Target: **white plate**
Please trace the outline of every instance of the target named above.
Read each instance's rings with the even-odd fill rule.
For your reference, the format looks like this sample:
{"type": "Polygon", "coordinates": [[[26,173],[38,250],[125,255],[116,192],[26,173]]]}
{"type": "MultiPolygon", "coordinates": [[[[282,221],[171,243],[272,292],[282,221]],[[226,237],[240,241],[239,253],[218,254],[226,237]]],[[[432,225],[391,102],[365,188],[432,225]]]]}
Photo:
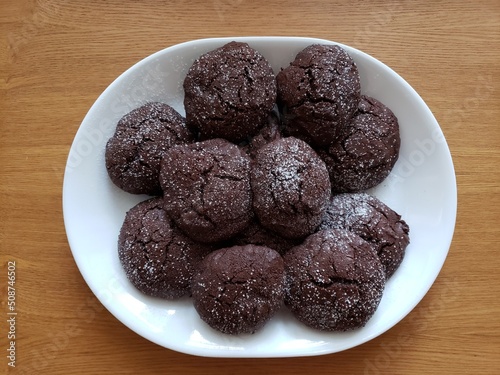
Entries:
{"type": "Polygon", "coordinates": [[[385,65],[372,57],[351,47],[342,45],[357,63],[361,77],[362,92],[378,99],[390,107],[399,119],[402,139],[400,157],[389,178],[371,192],[402,215],[409,225],[411,242],[402,265],[388,282],[378,310],[365,327],[349,333],[329,333],[312,330],[299,323],[284,308],[262,330],[253,335],[229,336],[214,331],[199,319],[189,299],[166,301],[145,296],[136,290],[126,279],[117,255],[117,239],[126,211],[147,196],[130,195],[117,189],[108,178],[104,162],[105,142],[112,136],[116,123],[124,114],[149,101],[165,101],[184,115],[182,82],[188,68],[197,57],[232,40],[245,42],[262,53],[270,62],[276,72],[289,64],[300,50],[313,43],[333,44],[329,41],[307,38],[281,37],[248,37],[198,40],[173,46],[158,52],[137,63],[116,79],[102,94],[89,111],[78,130],[68,157],[63,186],[63,207],[66,230],[72,253],[80,271],[94,294],[114,316],[138,334],[162,346],[178,351],[202,356],[225,357],[279,357],[316,355],[337,352],[359,345],[381,334],[395,325],[413,309],[433,284],[447,256],[453,233],[456,215],[456,182],[451,156],[440,127],[426,104],[407,82],[385,65]]]}

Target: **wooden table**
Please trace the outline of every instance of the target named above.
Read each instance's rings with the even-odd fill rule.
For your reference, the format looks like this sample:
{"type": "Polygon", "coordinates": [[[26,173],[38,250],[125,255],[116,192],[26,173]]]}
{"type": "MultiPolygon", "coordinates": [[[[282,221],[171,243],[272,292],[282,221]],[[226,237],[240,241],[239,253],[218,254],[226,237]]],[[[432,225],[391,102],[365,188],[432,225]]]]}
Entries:
{"type": "Polygon", "coordinates": [[[25,374],[264,374],[472,374],[497,374],[500,369],[500,254],[498,218],[500,213],[500,105],[500,3],[496,1],[332,1],[320,0],[288,1],[232,0],[174,1],[20,0],[1,2],[0,9],[0,179],[1,313],[0,334],[0,373],[25,374]],[[334,40],[361,49],[394,68],[420,93],[435,115],[445,134],[454,160],[458,184],[458,214],[455,234],[447,261],[429,293],[407,317],[388,332],[363,345],[341,353],[316,357],[280,359],[227,359],[194,357],[159,347],[126,328],[98,302],[79,273],[68,246],[63,221],[61,197],[66,158],[77,129],[91,105],[112,80],[137,61],[154,52],[177,43],[200,37],[277,35],[310,36],[334,40]],[[9,262],[16,262],[16,369],[8,367],[7,279],[9,262]]]}

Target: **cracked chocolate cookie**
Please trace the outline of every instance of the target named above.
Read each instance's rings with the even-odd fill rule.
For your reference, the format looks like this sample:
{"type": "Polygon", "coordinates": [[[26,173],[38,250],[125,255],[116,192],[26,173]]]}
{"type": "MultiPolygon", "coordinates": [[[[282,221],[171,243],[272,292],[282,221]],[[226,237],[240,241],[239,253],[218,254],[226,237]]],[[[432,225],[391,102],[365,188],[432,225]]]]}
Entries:
{"type": "Polygon", "coordinates": [[[252,218],[252,201],[249,172],[250,168],[250,158],[235,145],[223,139],[212,139],[210,140],[172,148],[165,153],[161,164],[160,181],[164,194],[164,208],[180,228],[189,236],[196,241],[212,243],[228,239],[242,230],[247,226],[252,218]]]}
{"type": "Polygon", "coordinates": [[[350,123],[344,128],[338,141],[325,150],[319,152],[320,157],[325,161],[329,172],[333,191],[338,193],[347,192],[357,192],[371,188],[379,184],[388,176],[399,156],[400,142],[399,126],[397,118],[389,108],[374,98],[363,96],[359,104],[357,112],[350,123]]]}
{"type": "Polygon", "coordinates": [[[345,50],[335,45],[316,45],[309,46],[297,54],[296,58],[290,65],[279,72],[277,78],[278,103],[283,112],[283,120],[287,134],[304,140],[314,147],[327,147],[337,139],[343,126],[348,123],[356,111],[360,97],[360,80],[357,66],[345,50]]]}
{"type": "Polygon", "coordinates": [[[141,202],[128,211],[120,231],[118,242],[118,253],[120,261],[128,279],[137,289],[146,295],[168,299],[174,299],[190,294],[191,281],[196,268],[201,261],[210,251],[215,250],[211,246],[194,242],[178,230],[162,208],[163,202],[161,198],[157,197],[141,202]]]}
{"type": "Polygon", "coordinates": [[[265,228],[254,218],[247,228],[238,234],[231,242],[234,245],[238,245],[242,246],[248,244],[267,247],[277,251],[281,255],[285,254],[290,249],[300,243],[301,241],[285,238],[265,228]]]}
{"type": "Polygon", "coordinates": [[[146,104],[132,111],[119,120],[114,134],[107,143],[105,153],[105,163],[108,174],[113,183],[122,189],[133,194],[161,195],[161,190],[158,178],[161,159],[166,150],[175,145],[189,143],[194,140],[192,135],[186,126],[184,118],[171,107],[165,104],[156,102],[146,104]]]}
{"type": "Polygon", "coordinates": [[[358,235],[373,245],[383,266],[387,278],[391,277],[403,260],[406,248],[409,243],[409,228],[406,222],[402,220],[400,215],[375,197],[365,193],[346,194],[333,195],[318,230],[331,229],[346,229],[358,235]]]}
{"type": "Polygon", "coordinates": [[[257,133],[258,129],[263,126],[276,101],[276,85],[274,73],[268,61],[258,52],[245,43],[231,42],[223,46],[204,54],[195,61],[188,71],[184,82],[186,118],[188,127],[194,132],[199,133],[201,139],[224,138],[233,142],[239,142],[257,133]]]}
{"type": "Polygon", "coordinates": [[[330,197],[330,183],[325,164],[308,144],[301,140],[291,137],[277,140],[266,145],[258,150],[252,164],[251,175],[251,183],[253,194],[253,208],[261,224],[266,228],[273,231],[286,238],[302,238],[314,232],[319,224],[330,197]]]}
{"type": "Polygon", "coordinates": [[[277,252],[269,248],[251,245],[237,246],[217,250],[208,255],[202,262],[197,272],[193,278],[192,291],[194,306],[201,319],[214,329],[227,334],[253,333],[264,326],[267,321],[277,312],[282,305],[284,290],[284,267],[283,260],[277,252]]]}
{"type": "Polygon", "coordinates": [[[375,251],[371,245],[358,236],[346,230],[340,229],[320,231],[310,236],[300,245],[291,249],[284,257],[286,277],[285,302],[297,319],[308,326],[319,330],[332,331],[347,331],[364,326],[374,313],[379,305],[385,285],[385,277],[382,265],[375,251]]]}

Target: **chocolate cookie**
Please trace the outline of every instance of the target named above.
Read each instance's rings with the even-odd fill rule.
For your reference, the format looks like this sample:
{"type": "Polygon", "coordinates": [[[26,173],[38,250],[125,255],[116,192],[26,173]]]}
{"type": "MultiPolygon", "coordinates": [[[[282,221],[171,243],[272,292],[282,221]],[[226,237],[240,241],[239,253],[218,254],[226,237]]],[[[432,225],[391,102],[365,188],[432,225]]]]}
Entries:
{"type": "Polygon", "coordinates": [[[194,306],[201,319],[214,329],[227,334],[253,333],[264,326],[267,321],[275,314],[282,305],[284,290],[284,267],[283,260],[277,252],[269,248],[251,245],[237,246],[217,250],[207,256],[202,262],[198,271],[193,278],[192,291],[194,306]]]}
{"type": "Polygon", "coordinates": [[[303,141],[289,136],[270,143],[259,149],[253,161],[251,172],[251,182],[253,194],[253,208],[260,222],[264,227],[273,231],[286,238],[302,238],[315,231],[320,222],[330,197],[330,183],[327,170],[324,164],[312,148],[303,141]]]}
{"type": "Polygon", "coordinates": [[[319,151],[320,155],[325,162],[329,172],[333,191],[338,193],[345,192],[357,192],[371,188],[379,184],[388,176],[399,156],[400,142],[399,126],[397,118],[389,108],[374,98],[363,96],[358,106],[358,110],[349,125],[344,128],[339,141],[330,146],[326,151],[319,151]]]}
{"type": "Polygon", "coordinates": [[[213,139],[188,145],[175,147],[166,152],[161,164],[160,181],[164,194],[164,208],[170,216],[185,233],[196,241],[212,243],[228,239],[242,230],[248,225],[252,217],[252,202],[249,171],[250,167],[250,158],[235,145],[223,139],[213,139]]]}
{"type": "Polygon", "coordinates": [[[165,104],[156,102],[146,104],[132,111],[126,115],[118,122],[115,133],[111,139],[107,142],[105,154],[105,163],[108,174],[115,185],[130,193],[138,194],[161,195],[161,190],[158,178],[161,159],[166,150],[175,145],[189,143],[194,140],[192,135],[186,126],[184,118],[171,107],[165,104]]]}
{"type": "Polygon", "coordinates": [[[405,221],[401,219],[401,216],[374,196],[369,195],[365,193],[357,193],[355,194],[342,194],[333,196],[323,218],[322,222],[319,227],[319,230],[330,229],[347,229],[361,237],[373,245],[385,270],[386,277],[388,278],[392,275],[402,262],[406,248],[409,243],[409,228],[405,221]]]}
{"type": "Polygon", "coordinates": [[[242,246],[248,244],[267,247],[277,251],[281,255],[285,254],[290,249],[300,243],[301,241],[285,238],[265,228],[255,219],[253,219],[249,226],[237,235],[231,242],[232,245],[238,245],[242,246]]]}
{"type": "Polygon", "coordinates": [[[264,125],[268,114],[272,109],[276,100],[276,85],[274,73],[268,61],[258,52],[245,43],[231,42],[223,46],[207,53],[198,58],[189,69],[184,82],[186,118],[189,128],[194,132],[199,132],[201,139],[218,138],[224,138],[233,142],[239,142],[257,133],[258,129],[264,125]]]}
{"type": "Polygon", "coordinates": [[[381,299],[385,284],[385,277],[382,265],[373,247],[358,236],[346,230],[334,229],[318,232],[308,237],[303,244],[291,249],[284,257],[286,277],[286,286],[285,303],[297,319],[312,328],[329,331],[347,331],[364,326],[374,313],[378,306],[381,299]]]}
{"type": "Polygon", "coordinates": [[[343,126],[348,123],[356,111],[360,98],[360,80],[357,66],[345,50],[335,45],[311,45],[298,53],[294,61],[277,74],[278,102],[284,114],[283,119],[287,133],[298,138],[302,139],[316,147],[327,147],[337,139],[343,126]]]}
{"type": "Polygon", "coordinates": [[[128,211],[119,234],[118,247],[119,258],[128,279],[138,290],[150,296],[173,299],[190,294],[191,281],[195,270],[201,261],[214,248],[210,246],[194,242],[178,230],[162,208],[163,200],[158,197],[141,202],[128,211]]]}

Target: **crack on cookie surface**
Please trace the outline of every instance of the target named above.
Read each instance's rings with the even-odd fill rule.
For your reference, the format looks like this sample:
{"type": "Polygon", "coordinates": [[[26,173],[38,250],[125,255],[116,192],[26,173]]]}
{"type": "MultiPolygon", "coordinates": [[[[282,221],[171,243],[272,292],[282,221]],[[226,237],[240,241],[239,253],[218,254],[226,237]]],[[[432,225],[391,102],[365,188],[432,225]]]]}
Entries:
{"type": "Polygon", "coordinates": [[[162,198],[152,198],[138,204],[128,211],[121,229],[118,244],[118,255],[127,277],[138,290],[150,296],[172,299],[181,297],[190,294],[191,279],[198,264],[207,254],[213,250],[212,246],[195,243],[180,232],[162,209],[162,198]]]}
{"type": "Polygon", "coordinates": [[[201,134],[202,139],[222,137],[234,142],[238,142],[256,134],[257,130],[262,127],[268,114],[273,108],[276,97],[276,86],[274,74],[270,65],[264,57],[245,43],[232,42],[205,54],[195,61],[189,70],[184,82],[186,115],[188,126],[201,134]]]}
{"type": "Polygon", "coordinates": [[[164,193],[164,207],[179,227],[189,236],[198,241],[207,242],[217,242],[228,239],[242,230],[248,225],[252,217],[252,197],[250,185],[250,158],[236,146],[222,139],[213,139],[182,147],[178,147],[167,152],[162,162],[160,180],[164,193]]]}

